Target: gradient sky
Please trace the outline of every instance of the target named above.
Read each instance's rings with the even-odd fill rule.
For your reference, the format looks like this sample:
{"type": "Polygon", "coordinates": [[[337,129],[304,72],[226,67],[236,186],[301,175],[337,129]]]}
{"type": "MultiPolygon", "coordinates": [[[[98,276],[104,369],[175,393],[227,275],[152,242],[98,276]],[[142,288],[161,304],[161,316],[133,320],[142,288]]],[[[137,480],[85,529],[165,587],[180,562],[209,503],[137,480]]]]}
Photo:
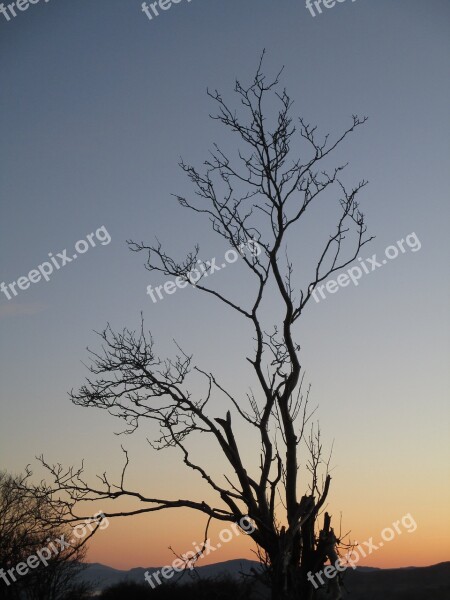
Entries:
{"type": "MultiPolygon", "coordinates": [[[[450,530],[446,516],[450,502],[449,471],[449,318],[448,314],[449,215],[449,108],[450,5],[447,0],[348,0],[313,18],[300,0],[194,0],[181,2],[151,21],[141,12],[139,0],[44,0],[8,21],[0,14],[1,156],[0,282],[13,282],[44,261],[104,225],[112,238],[110,245],[100,245],[54,274],[50,281],[35,284],[10,301],[0,293],[2,400],[0,430],[1,466],[18,473],[41,452],[52,462],[75,464],[85,457],[90,473],[107,471],[118,476],[121,466],[120,442],[126,445],[132,459],[128,485],[159,496],[212,498],[198,477],[180,466],[177,452],[154,453],[144,440],[152,428],[125,439],[114,436],[121,424],[106,414],[72,406],[66,392],[84,382],[87,345],[96,348],[95,330],[109,322],[116,328],[137,327],[141,310],[163,356],[172,352],[174,337],[205,370],[214,369],[231,388],[245,394],[251,379],[243,357],[251,342],[239,319],[192,289],[184,289],[154,305],[145,293],[147,284],[160,285],[165,279],[143,269],[144,257],[130,252],[124,240],[152,241],[156,235],[180,257],[199,241],[203,258],[222,257],[227,248],[208,228],[208,224],[179,208],[170,194],[191,192],[177,165],[180,156],[198,166],[215,140],[230,150],[235,141],[207,116],[214,110],[205,88],[219,88],[232,103],[234,77],[249,81],[263,47],[267,49],[266,69],[269,75],[285,64],[283,81],[295,102],[294,111],[326,133],[339,134],[354,112],[370,118],[339,150],[335,162],[350,162],[345,178],[349,184],[365,178],[371,183],[360,195],[374,241],[360,253],[366,259],[414,231],[422,244],[420,251],[407,253],[320,303],[310,304],[297,328],[304,363],[325,441],[334,442],[334,471],[329,507],[337,523],[342,512],[344,530],[352,529],[352,539],[366,540],[409,512],[418,524],[415,533],[403,533],[364,562],[383,567],[430,564],[450,559],[450,530]]],[[[186,552],[203,535],[204,517],[183,510],[116,521],[92,543],[89,559],[120,568],[166,564],[174,559],[167,547],[186,552]]],[[[289,248],[300,274],[313,266],[313,246],[324,232],[320,211],[311,224],[302,226],[289,248]]],[[[237,263],[225,273],[216,273],[217,286],[246,299],[247,273],[237,263]]],[[[240,536],[206,559],[205,563],[252,555],[248,540],[240,536]]],[[[257,454],[252,438],[239,428],[245,453],[256,469],[257,454]]],[[[220,457],[208,448],[207,463],[220,470],[220,457]]],[[[218,417],[226,409],[221,399],[213,405],[218,417]]],[[[204,457],[206,449],[197,443],[196,451],[204,457]]],[[[220,526],[211,531],[213,544],[220,526]]]]}

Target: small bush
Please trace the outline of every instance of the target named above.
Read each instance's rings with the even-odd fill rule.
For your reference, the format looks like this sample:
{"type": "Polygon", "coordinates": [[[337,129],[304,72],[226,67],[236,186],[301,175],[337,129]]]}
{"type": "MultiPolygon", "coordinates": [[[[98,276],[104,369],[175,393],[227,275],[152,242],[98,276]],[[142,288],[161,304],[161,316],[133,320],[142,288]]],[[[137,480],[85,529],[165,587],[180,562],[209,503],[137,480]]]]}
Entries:
{"type": "Polygon", "coordinates": [[[252,600],[251,585],[247,582],[236,582],[232,580],[224,579],[218,580],[201,580],[190,583],[174,585],[168,584],[164,584],[154,589],[147,585],[127,582],[120,583],[105,590],[100,596],[100,600],[252,600]]]}

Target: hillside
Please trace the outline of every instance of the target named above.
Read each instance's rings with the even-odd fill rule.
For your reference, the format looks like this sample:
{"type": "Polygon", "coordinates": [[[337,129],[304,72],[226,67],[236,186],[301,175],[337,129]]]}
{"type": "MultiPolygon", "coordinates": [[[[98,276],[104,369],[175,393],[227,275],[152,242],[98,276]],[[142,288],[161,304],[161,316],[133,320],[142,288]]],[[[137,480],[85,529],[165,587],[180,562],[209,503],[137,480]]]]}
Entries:
{"type": "MultiPolygon", "coordinates": [[[[415,567],[396,569],[382,569],[358,568],[354,571],[350,570],[345,573],[344,580],[346,590],[345,597],[354,600],[450,600],[450,561],[427,567],[415,567]]],[[[137,583],[145,583],[144,576],[145,571],[154,572],[161,568],[135,568],[128,571],[119,570],[100,564],[90,564],[83,574],[81,579],[95,585],[96,589],[101,590],[123,581],[131,581],[137,583]]],[[[242,559],[224,562],[200,567],[196,570],[200,578],[204,579],[225,576],[238,579],[241,573],[248,574],[254,569],[259,569],[258,562],[242,559]]],[[[182,578],[180,583],[191,581],[190,574],[186,573],[182,578]]]]}

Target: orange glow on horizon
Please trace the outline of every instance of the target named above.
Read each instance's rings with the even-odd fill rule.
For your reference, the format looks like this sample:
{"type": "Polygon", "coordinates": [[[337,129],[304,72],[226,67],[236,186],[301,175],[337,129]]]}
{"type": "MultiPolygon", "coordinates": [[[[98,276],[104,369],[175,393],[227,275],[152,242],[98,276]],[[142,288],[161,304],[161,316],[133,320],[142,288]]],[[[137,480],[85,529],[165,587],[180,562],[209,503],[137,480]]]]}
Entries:
{"type": "MultiPolygon", "coordinates": [[[[170,546],[177,555],[187,552],[202,543],[205,527],[205,520],[203,516],[184,509],[176,511],[136,517],[111,520],[109,527],[96,535],[90,545],[87,562],[101,563],[117,569],[126,570],[136,567],[158,567],[171,564],[175,558],[170,546]]],[[[394,535],[390,541],[386,541],[364,558],[361,553],[357,565],[384,568],[395,568],[413,566],[426,566],[448,561],[450,554],[450,531],[431,526],[431,522],[413,517],[418,529],[414,530],[408,519],[410,532],[400,523],[398,527],[402,533],[396,533],[389,521],[384,522],[384,527],[378,525],[379,519],[373,519],[373,524],[365,523],[356,524],[350,536],[352,542],[357,541],[362,549],[367,553],[370,546],[370,537],[375,546],[379,545],[381,532],[386,528],[392,529],[394,535]]],[[[221,536],[230,539],[197,563],[200,566],[238,559],[256,560],[254,542],[242,532],[238,537],[232,533],[221,536]]],[[[215,523],[210,526],[209,536],[212,546],[216,547],[219,542],[219,534],[225,529],[231,531],[231,524],[223,523],[215,523]]],[[[388,538],[393,534],[386,531],[384,535],[388,538]]]]}

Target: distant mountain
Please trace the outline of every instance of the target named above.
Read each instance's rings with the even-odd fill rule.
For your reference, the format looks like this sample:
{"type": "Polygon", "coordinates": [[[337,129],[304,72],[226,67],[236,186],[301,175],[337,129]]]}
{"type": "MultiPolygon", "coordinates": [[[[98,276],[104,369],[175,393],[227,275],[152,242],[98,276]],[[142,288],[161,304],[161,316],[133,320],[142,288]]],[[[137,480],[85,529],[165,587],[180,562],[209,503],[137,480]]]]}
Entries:
{"type": "Polygon", "coordinates": [[[343,597],[352,600],[450,600],[450,561],[427,567],[412,567],[397,569],[379,569],[369,572],[362,569],[346,571],[344,582],[348,592],[343,597]]]}
{"type": "MultiPolygon", "coordinates": [[[[127,571],[119,570],[97,563],[91,563],[83,572],[79,578],[83,581],[92,584],[98,591],[120,582],[125,581],[130,581],[138,583],[145,583],[144,575],[146,571],[153,573],[161,570],[162,567],[134,568],[127,571]]],[[[215,578],[219,576],[227,576],[235,579],[239,579],[242,573],[246,574],[250,574],[252,569],[260,569],[260,565],[255,561],[244,559],[236,559],[215,564],[198,567],[196,571],[201,578],[215,578]]],[[[192,575],[189,571],[180,573],[170,579],[171,583],[178,580],[181,584],[186,581],[191,581],[192,575]]]]}
{"type": "MultiPolygon", "coordinates": [[[[379,569],[368,567],[362,567],[355,570],[349,569],[344,575],[344,584],[347,591],[343,596],[351,600],[450,600],[450,561],[427,567],[412,567],[397,569],[379,569]]],[[[152,573],[162,568],[134,568],[128,571],[114,569],[101,564],[90,564],[82,574],[81,579],[94,585],[98,591],[122,581],[130,581],[138,583],[145,583],[144,574],[147,570],[152,573]]],[[[234,579],[239,579],[242,573],[250,574],[252,569],[259,570],[260,566],[256,561],[237,559],[196,568],[199,578],[215,578],[219,576],[228,576],[234,579]]],[[[181,583],[191,580],[192,573],[177,574],[178,579],[182,574],[181,583]]]]}

